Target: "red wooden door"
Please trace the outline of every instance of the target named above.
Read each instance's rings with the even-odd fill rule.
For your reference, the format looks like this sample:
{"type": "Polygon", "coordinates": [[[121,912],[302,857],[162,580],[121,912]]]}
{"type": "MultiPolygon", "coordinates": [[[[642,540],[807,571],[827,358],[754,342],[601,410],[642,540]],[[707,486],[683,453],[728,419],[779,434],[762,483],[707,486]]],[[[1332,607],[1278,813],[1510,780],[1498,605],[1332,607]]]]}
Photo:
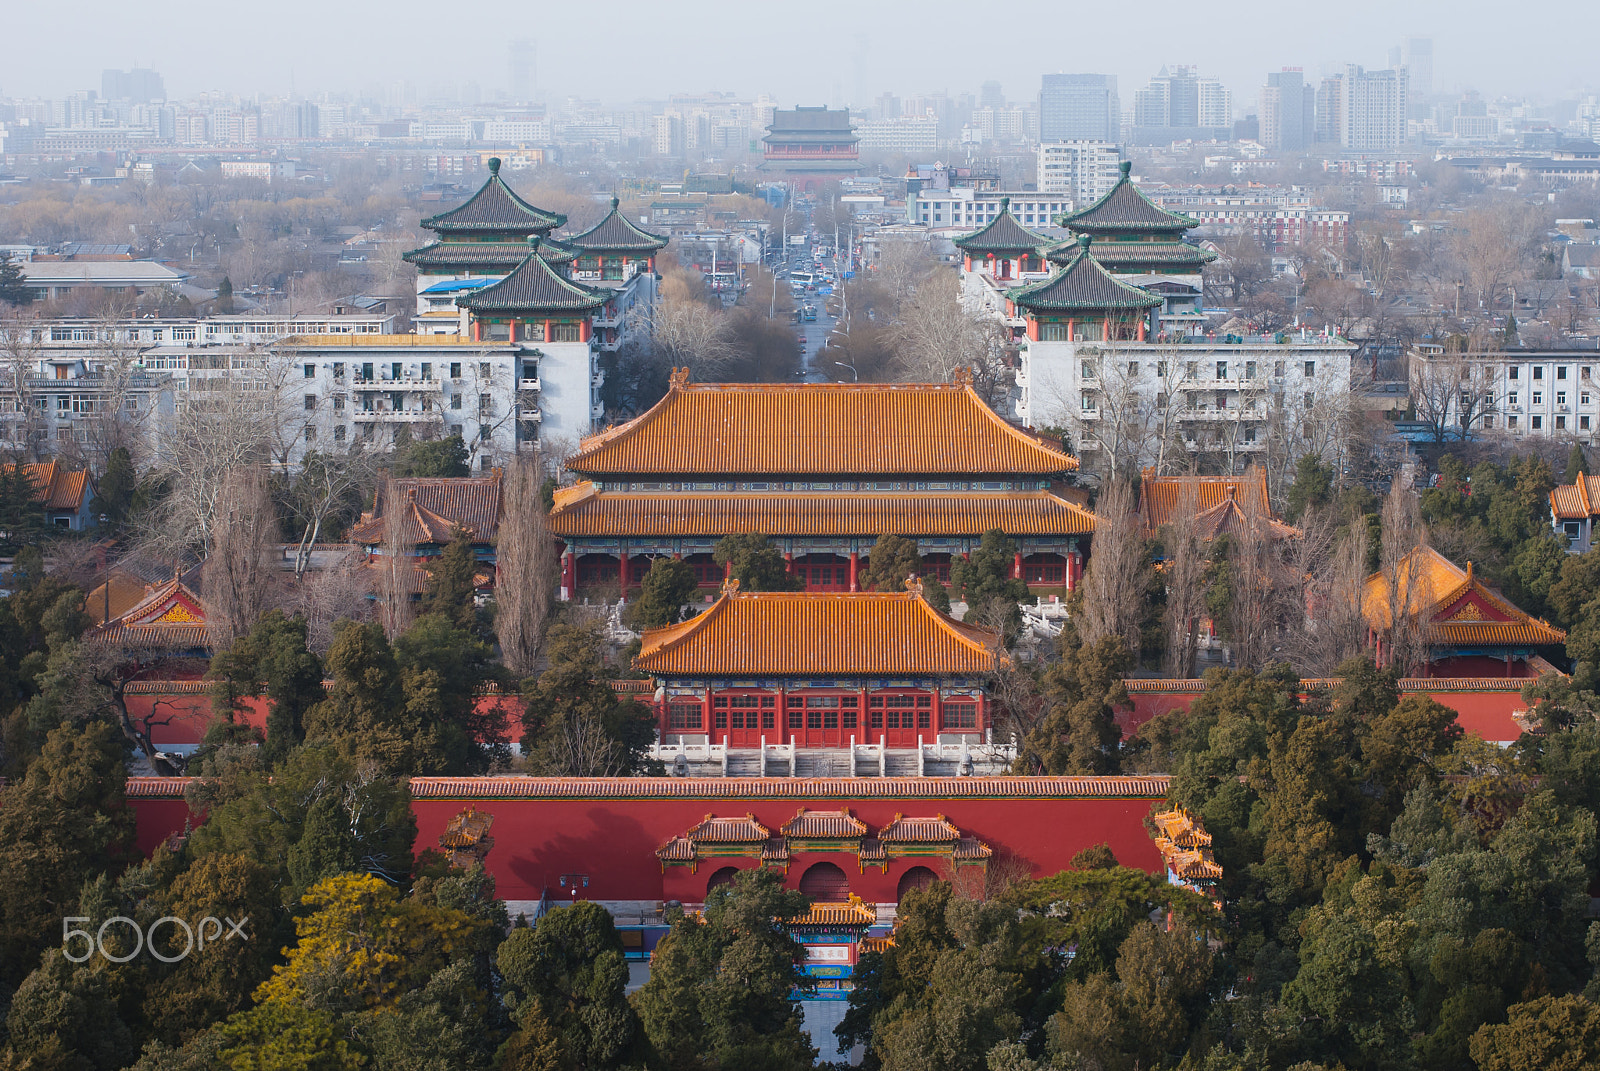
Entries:
{"type": "Polygon", "coordinates": [[[714,711],[719,736],[732,747],[760,747],[763,735],[768,743],[776,743],[780,739],[776,719],[776,697],[772,695],[718,695],[714,701],[714,711]]]}
{"type": "Polygon", "coordinates": [[[847,745],[851,736],[861,737],[858,696],[823,695],[819,696],[793,696],[789,698],[788,717],[791,735],[801,747],[841,747],[847,745]]]}
{"type": "Polygon", "coordinates": [[[883,741],[888,747],[916,747],[920,735],[924,741],[931,742],[935,735],[932,725],[932,698],[930,694],[876,694],[869,697],[869,722],[873,739],[883,741]]]}

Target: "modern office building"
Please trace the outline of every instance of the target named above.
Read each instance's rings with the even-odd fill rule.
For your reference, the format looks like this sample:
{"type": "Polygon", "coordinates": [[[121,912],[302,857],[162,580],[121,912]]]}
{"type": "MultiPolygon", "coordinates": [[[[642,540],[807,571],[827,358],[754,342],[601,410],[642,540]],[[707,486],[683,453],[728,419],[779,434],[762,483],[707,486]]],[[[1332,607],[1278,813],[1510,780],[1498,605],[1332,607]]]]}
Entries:
{"type": "Polygon", "coordinates": [[[1314,141],[1316,120],[1315,107],[1315,91],[1305,83],[1303,71],[1299,68],[1286,68],[1278,72],[1269,73],[1261,92],[1259,114],[1261,143],[1268,149],[1280,151],[1296,151],[1305,149],[1314,141]]]}
{"type": "Polygon", "coordinates": [[[1115,142],[1120,139],[1120,106],[1115,75],[1098,74],[1047,74],[1043,76],[1039,101],[1039,139],[1044,142],[1085,140],[1115,142]]]}

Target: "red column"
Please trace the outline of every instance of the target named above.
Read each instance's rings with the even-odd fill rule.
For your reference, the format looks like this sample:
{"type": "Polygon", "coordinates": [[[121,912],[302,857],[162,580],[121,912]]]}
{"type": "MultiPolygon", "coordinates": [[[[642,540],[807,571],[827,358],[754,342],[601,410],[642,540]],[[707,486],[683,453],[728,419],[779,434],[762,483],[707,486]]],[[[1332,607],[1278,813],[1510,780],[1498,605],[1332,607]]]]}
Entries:
{"type": "Polygon", "coordinates": [[[543,322],[543,341],[547,343],[551,342],[553,337],[551,322],[548,319],[543,322]]]}
{"type": "Polygon", "coordinates": [[[563,555],[562,580],[562,600],[567,601],[575,596],[576,576],[575,553],[569,548],[563,555]]]}
{"type": "Polygon", "coordinates": [[[619,556],[619,577],[621,593],[625,596],[629,586],[629,558],[625,547],[623,548],[619,556]]]}
{"type": "Polygon", "coordinates": [[[591,322],[587,317],[580,321],[580,341],[585,342],[590,341],[592,327],[591,322]]]}
{"type": "Polygon", "coordinates": [[[1017,579],[1021,579],[1023,574],[1022,563],[1024,559],[1020,550],[1014,553],[1013,570],[1013,578],[1017,579]]]}
{"type": "Polygon", "coordinates": [[[856,592],[860,590],[858,584],[858,575],[859,555],[857,551],[852,551],[849,556],[849,592],[856,592]]]}
{"type": "Polygon", "coordinates": [[[1032,316],[1027,317],[1027,325],[1026,330],[1028,338],[1033,341],[1039,340],[1040,333],[1038,320],[1032,316]]]}
{"type": "Polygon", "coordinates": [[[471,337],[474,342],[482,342],[482,323],[476,320],[472,320],[471,337]]]}
{"type": "Polygon", "coordinates": [[[508,341],[515,344],[518,340],[518,334],[519,322],[513,319],[508,326],[508,341]]]}

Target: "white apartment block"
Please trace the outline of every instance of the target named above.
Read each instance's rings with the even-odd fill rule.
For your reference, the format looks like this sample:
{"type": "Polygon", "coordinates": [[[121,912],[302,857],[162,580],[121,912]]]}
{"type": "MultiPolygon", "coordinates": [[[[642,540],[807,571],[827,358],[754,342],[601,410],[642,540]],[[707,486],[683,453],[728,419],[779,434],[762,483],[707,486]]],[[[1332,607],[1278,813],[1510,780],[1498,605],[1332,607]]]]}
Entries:
{"type": "Polygon", "coordinates": [[[894,118],[858,120],[851,124],[860,141],[858,147],[862,151],[871,151],[909,155],[925,155],[937,152],[939,148],[939,122],[934,116],[903,116],[894,118]]]}
{"type": "Polygon", "coordinates": [[[1073,140],[1042,143],[1037,147],[1036,187],[1041,193],[1065,196],[1081,206],[1091,204],[1110,191],[1120,178],[1119,167],[1121,156],[1118,146],[1111,142],[1087,140],[1073,140]]]}
{"type": "Polygon", "coordinates": [[[1367,152],[1394,151],[1408,140],[1409,73],[1405,67],[1369,72],[1357,65],[1348,65],[1340,77],[1342,85],[1338,103],[1337,127],[1340,147],[1348,151],[1367,152]]]}
{"type": "Polygon", "coordinates": [[[1436,345],[1420,345],[1410,352],[1410,387],[1419,416],[1456,434],[1567,439],[1593,445],[1600,427],[1600,354],[1592,350],[1448,354],[1436,345]]]}
{"type": "Polygon", "coordinates": [[[1162,208],[1191,217],[1212,236],[1252,234],[1268,253],[1314,244],[1341,249],[1347,244],[1350,212],[1318,207],[1314,204],[1310,190],[1297,187],[1146,187],[1149,198],[1162,208]]]}
{"type": "Polygon", "coordinates": [[[1221,458],[1228,471],[1235,471],[1277,441],[1290,456],[1327,449],[1352,404],[1351,359],[1356,347],[1337,337],[1297,333],[1272,336],[1230,336],[1225,342],[1192,336],[1183,344],[1097,341],[1027,340],[1020,343],[1016,415],[1027,427],[1063,426],[1072,429],[1074,445],[1089,459],[1109,454],[1129,472],[1148,464],[1172,463],[1174,451],[1221,458]]]}
{"type": "Polygon", "coordinates": [[[908,203],[908,222],[935,229],[946,228],[973,230],[993,221],[1000,213],[1003,200],[1008,200],[1010,213],[1020,223],[1033,228],[1053,226],[1057,217],[1073,210],[1076,201],[1069,193],[1048,193],[1040,191],[1014,191],[978,190],[968,187],[920,191],[915,201],[908,203]]]}

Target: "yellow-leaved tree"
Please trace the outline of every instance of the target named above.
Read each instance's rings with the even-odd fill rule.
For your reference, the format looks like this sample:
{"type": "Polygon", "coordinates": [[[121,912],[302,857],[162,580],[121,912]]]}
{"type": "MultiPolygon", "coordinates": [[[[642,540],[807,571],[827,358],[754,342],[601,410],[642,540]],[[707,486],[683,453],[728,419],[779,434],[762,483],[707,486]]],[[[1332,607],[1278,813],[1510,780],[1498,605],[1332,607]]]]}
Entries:
{"type": "Polygon", "coordinates": [[[296,922],[298,943],[286,952],[287,960],[256,992],[257,1001],[299,1004],[337,1014],[390,1006],[405,992],[423,985],[436,972],[448,965],[457,949],[470,943],[478,926],[462,911],[402,897],[392,886],[371,875],[345,874],[327,878],[314,885],[301,901],[313,911],[296,922]]]}

